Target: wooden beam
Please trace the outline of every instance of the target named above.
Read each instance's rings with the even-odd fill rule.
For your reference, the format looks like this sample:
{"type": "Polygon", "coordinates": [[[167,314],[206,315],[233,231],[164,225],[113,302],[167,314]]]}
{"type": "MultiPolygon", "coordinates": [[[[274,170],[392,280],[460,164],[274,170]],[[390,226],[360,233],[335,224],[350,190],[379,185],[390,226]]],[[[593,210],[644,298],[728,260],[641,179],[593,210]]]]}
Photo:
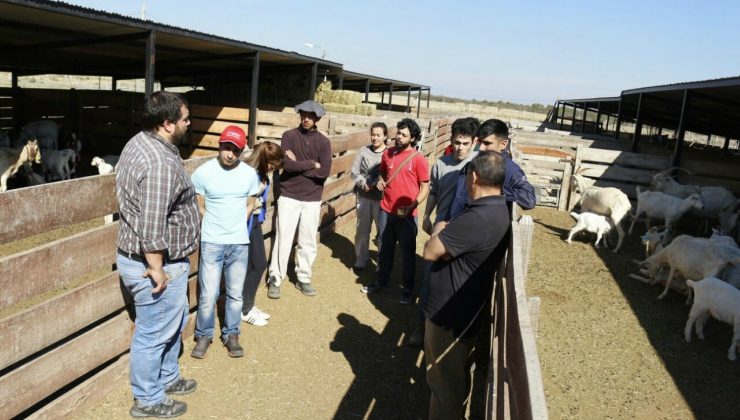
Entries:
{"type": "Polygon", "coordinates": [[[633,153],[637,153],[638,149],[638,145],[641,135],[642,127],[643,123],[642,119],[643,99],[643,93],[638,94],[638,103],[637,108],[635,129],[631,150],[633,153]]]}
{"type": "Polygon", "coordinates": [[[316,83],[317,74],[318,70],[318,62],[314,62],[311,68],[311,72],[310,87],[309,99],[315,99],[316,83]]]}
{"type": "Polygon", "coordinates": [[[615,131],[615,135],[614,138],[619,141],[621,124],[622,110],[622,97],[620,97],[616,119],[615,131]]]}
{"type": "Polygon", "coordinates": [[[256,132],[258,117],[257,112],[258,112],[257,108],[259,85],[260,58],[260,52],[257,52],[253,58],[250,101],[249,112],[249,129],[248,140],[249,148],[253,150],[256,140],[256,132]]]}
{"type": "Polygon", "coordinates": [[[156,37],[156,31],[152,30],[147,37],[145,59],[145,97],[148,99],[153,94],[155,73],[156,37]]]}

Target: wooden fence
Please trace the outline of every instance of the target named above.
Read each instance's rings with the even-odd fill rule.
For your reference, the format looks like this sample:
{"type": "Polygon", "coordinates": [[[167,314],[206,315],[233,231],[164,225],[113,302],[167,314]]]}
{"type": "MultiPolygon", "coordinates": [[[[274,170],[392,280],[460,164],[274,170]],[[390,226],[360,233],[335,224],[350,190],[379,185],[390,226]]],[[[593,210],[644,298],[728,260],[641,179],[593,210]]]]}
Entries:
{"type": "MultiPolygon", "coordinates": [[[[0,258],[0,286],[4,291],[0,300],[0,339],[4,343],[0,358],[0,418],[22,417],[49,418],[74,415],[105,396],[127,376],[129,347],[133,324],[115,266],[115,242],[119,222],[101,226],[103,216],[117,211],[114,188],[115,174],[82,178],[0,193],[0,206],[3,210],[3,222],[0,226],[0,243],[6,243],[96,219],[100,221],[97,226],[34,248],[0,258]]],[[[333,156],[332,169],[322,197],[320,230],[323,234],[355,219],[355,198],[349,172],[357,150],[368,143],[368,130],[330,136],[333,156]]],[[[448,143],[452,118],[423,122],[424,137],[419,149],[433,162],[448,143]]],[[[202,135],[198,142],[210,142],[218,124],[236,121],[235,109],[196,106],[193,113],[198,115],[202,135]]],[[[538,373],[509,369],[506,374],[518,407],[524,402],[520,394],[522,383],[541,387],[538,373]]],[[[197,253],[191,256],[188,296],[191,312],[196,309],[197,253]]],[[[270,211],[263,227],[267,251],[271,246],[274,198],[269,198],[270,211]]],[[[518,342],[534,342],[526,327],[511,331],[512,345],[518,342]]],[[[211,157],[200,157],[184,161],[190,173],[211,157]]],[[[195,316],[191,316],[184,335],[192,335],[195,316]]],[[[531,347],[511,347],[508,352],[531,351],[531,347]]],[[[507,274],[507,282],[513,281],[518,273],[507,274]]],[[[517,323],[517,314],[509,314],[511,323],[517,323]]],[[[530,355],[517,355],[520,359],[532,360],[530,355]]],[[[284,114],[294,123],[295,114],[284,114]]],[[[512,283],[512,293],[521,285],[512,283]]]]}

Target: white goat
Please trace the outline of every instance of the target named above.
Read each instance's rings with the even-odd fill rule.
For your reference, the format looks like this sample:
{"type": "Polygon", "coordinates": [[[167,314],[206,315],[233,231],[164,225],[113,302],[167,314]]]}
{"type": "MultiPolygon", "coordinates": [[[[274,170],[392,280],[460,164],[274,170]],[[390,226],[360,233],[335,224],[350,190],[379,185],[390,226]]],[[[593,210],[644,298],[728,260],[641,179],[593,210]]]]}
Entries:
{"type": "Polygon", "coordinates": [[[38,147],[38,142],[35,140],[29,140],[21,150],[9,148],[0,148],[0,192],[7,192],[7,182],[8,178],[16,174],[22,165],[30,166],[31,162],[41,163],[41,153],[38,147]]]}
{"type": "Polygon", "coordinates": [[[641,191],[640,186],[636,187],[638,198],[638,202],[636,211],[629,229],[628,234],[632,234],[634,225],[640,215],[646,213],[646,230],[650,230],[650,218],[664,219],[664,225],[669,229],[674,226],[683,215],[691,209],[696,209],[701,210],[704,205],[700,194],[692,194],[683,199],[660,192],[646,191],[641,191]]]}
{"type": "Polygon", "coordinates": [[[734,204],[736,199],[733,193],[725,187],[717,186],[706,186],[686,185],[680,184],[676,181],[671,173],[679,170],[691,175],[690,172],[682,168],[671,168],[654,175],[650,188],[651,190],[663,192],[667,194],[681,198],[685,198],[692,194],[699,193],[704,203],[704,207],[700,210],[694,209],[690,211],[689,215],[695,217],[704,219],[705,223],[704,232],[708,231],[709,219],[715,220],[719,219],[719,214],[721,210],[734,204]]]}
{"type": "MultiPolygon", "coordinates": [[[[114,172],[114,166],[110,164],[105,162],[101,157],[95,156],[92,160],[91,165],[97,167],[100,175],[108,174],[114,172]]],[[[113,222],[113,214],[109,214],[104,216],[104,220],[105,224],[109,224],[113,222]]]]}
{"type": "Polygon", "coordinates": [[[624,237],[624,231],[621,226],[621,222],[625,215],[628,214],[631,208],[631,204],[626,194],[617,188],[607,187],[588,186],[589,182],[580,174],[584,171],[579,168],[571,178],[570,189],[581,194],[580,205],[582,212],[590,212],[602,215],[608,217],[618,233],[618,242],[613,252],[618,252],[622,245],[624,237]]]}
{"type": "Polygon", "coordinates": [[[37,139],[38,141],[39,148],[45,151],[48,150],[58,150],[58,144],[59,126],[55,121],[49,120],[41,120],[28,123],[22,128],[15,141],[14,147],[18,147],[30,139],[37,139]]]}
{"type": "Polygon", "coordinates": [[[575,226],[570,231],[566,242],[570,244],[572,238],[575,233],[585,230],[592,233],[596,233],[597,237],[595,244],[595,248],[599,248],[599,243],[602,239],[603,236],[605,246],[609,247],[607,237],[612,227],[608,219],[604,216],[589,212],[583,212],[580,215],[574,212],[569,213],[577,222],[575,226]]]}
{"type": "Polygon", "coordinates": [[[740,264],[740,249],[731,248],[707,238],[697,238],[686,235],[680,235],[667,246],[660,251],[640,262],[641,266],[646,265],[653,284],[658,281],[657,273],[662,264],[667,264],[670,268],[664,291],[659,295],[658,299],[662,299],[666,296],[675,273],[679,273],[686,279],[698,280],[707,277],[715,277],[729,264],[740,264]]]}
{"type": "Polygon", "coordinates": [[[114,172],[114,166],[108,163],[103,159],[97,156],[92,159],[91,165],[97,167],[100,175],[108,174],[114,172]]]}
{"type": "Polygon", "coordinates": [[[106,155],[101,158],[106,162],[115,168],[119,160],[120,156],[118,155],[106,155]]]}
{"type": "Polygon", "coordinates": [[[687,280],[687,286],[694,290],[695,298],[684,331],[685,342],[690,342],[692,337],[692,326],[696,326],[696,334],[699,339],[704,340],[703,327],[710,316],[722,322],[733,325],[733,334],[731,345],[728,350],[728,360],[736,361],[736,353],[737,345],[740,340],[740,290],[715,277],[708,277],[698,281],[687,280]]]}

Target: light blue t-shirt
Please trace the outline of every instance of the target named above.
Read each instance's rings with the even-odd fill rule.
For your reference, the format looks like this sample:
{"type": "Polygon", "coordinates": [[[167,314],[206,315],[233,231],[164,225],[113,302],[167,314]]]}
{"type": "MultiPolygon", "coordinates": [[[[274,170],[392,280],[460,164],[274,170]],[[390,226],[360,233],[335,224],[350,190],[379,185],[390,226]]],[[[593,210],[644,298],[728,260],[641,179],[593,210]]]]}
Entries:
{"type": "Polygon", "coordinates": [[[258,175],[252,167],[242,162],[232,169],[226,170],[220,165],[217,159],[212,159],[195,170],[191,177],[196,193],[205,197],[205,215],[202,223],[201,240],[218,244],[245,244],[249,243],[246,206],[248,197],[259,194],[260,186],[258,175]]]}

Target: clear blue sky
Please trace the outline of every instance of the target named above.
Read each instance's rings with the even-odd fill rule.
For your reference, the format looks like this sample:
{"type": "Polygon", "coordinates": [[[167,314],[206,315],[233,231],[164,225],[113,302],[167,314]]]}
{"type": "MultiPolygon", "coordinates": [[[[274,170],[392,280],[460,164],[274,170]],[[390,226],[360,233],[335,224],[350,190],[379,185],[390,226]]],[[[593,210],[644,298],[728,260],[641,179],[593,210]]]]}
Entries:
{"type": "Polygon", "coordinates": [[[149,20],[318,57],[322,51],[303,46],[307,42],[324,46],[328,60],[342,63],[347,70],[432,86],[432,93],[465,98],[504,100],[521,103],[552,103],[558,98],[580,98],[618,95],[621,90],[654,85],[740,75],[740,1],[636,0],[603,1],[599,0],[520,1],[472,0],[396,0],[346,1],[228,0],[196,1],[154,0],[76,0],[69,3],[137,17],[144,2],[149,20]]]}

